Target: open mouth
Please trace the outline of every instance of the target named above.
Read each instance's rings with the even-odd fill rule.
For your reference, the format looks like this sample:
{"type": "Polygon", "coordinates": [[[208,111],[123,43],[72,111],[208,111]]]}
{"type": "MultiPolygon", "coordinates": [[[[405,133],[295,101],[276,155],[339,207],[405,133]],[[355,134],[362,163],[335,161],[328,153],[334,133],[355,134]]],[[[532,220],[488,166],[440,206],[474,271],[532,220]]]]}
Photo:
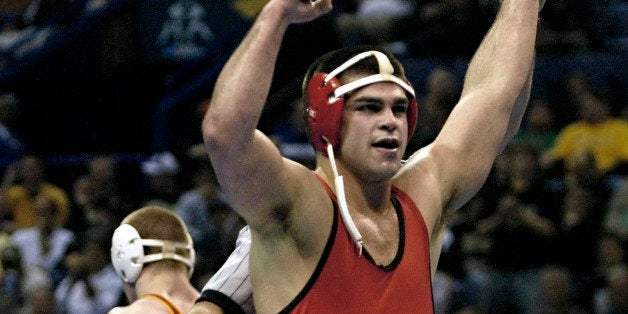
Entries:
{"type": "Polygon", "coordinates": [[[375,147],[389,149],[395,149],[399,147],[399,141],[396,139],[385,139],[377,141],[372,145],[375,147]]]}

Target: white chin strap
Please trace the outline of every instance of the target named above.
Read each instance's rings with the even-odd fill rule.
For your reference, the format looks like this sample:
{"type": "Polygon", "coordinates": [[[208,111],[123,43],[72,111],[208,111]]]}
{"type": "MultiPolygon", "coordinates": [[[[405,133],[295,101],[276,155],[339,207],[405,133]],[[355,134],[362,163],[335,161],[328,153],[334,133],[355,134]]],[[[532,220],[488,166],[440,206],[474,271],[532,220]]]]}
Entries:
{"type": "Polygon", "coordinates": [[[363,243],[362,237],[353,220],[349,212],[348,207],[346,200],[344,188],[343,177],[339,175],[337,169],[334,156],[333,149],[331,143],[327,142],[327,151],[330,161],[332,169],[334,176],[334,182],[341,216],[345,225],[346,226],[351,237],[354,241],[356,245],[359,255],[363,254],[362,253],[363,243]]]}

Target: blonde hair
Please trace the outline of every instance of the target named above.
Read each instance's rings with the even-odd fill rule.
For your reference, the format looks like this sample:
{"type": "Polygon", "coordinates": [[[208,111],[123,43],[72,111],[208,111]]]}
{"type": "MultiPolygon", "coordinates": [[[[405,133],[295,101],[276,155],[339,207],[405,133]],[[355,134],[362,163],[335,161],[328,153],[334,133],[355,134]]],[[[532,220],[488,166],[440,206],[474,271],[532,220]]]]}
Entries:
{"type": "MultiPolygon", "coordinates": [[[[156,206],[148,206],[139,209],[133,212],[123,219],[122,224],[128,224],[134,227],[137,231],[142,239],[150,239],[167,240],[177,242],[192,243],[192,240],[182,219],[173,212],[162,207],[156,206]]],[[[152,254],[160,252],[158,248],[149,248],[145,254],[152,254]]],[[[189,256],[188,252],[176,252],[185,256],[189,256]]]]}

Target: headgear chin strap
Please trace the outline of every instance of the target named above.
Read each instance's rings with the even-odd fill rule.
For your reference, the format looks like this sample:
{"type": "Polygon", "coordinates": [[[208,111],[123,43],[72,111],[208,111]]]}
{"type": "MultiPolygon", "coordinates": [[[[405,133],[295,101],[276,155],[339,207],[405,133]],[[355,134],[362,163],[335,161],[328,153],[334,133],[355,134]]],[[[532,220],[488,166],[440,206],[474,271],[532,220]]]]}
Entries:
{"type": "Polygon", "coordinates": [[[355,244],[357,249],[358,255],[362,255],[363,241],[362,236],[354,222],[350,214],[346,200],[343,177],[340,175],[338,173],[335,161],[332,144],[328,142],[327,147],[327,151],[332,169],[334,177],[334,184],[336,189],[336,193],[341,217],[346,226],[349,233],[355,244]]]}
{"type": "Polygon", "coordinates": [[[184,264],[188,267],[188,275],[191,276],[193,272],[195,260],[195,253],[192,242],[187,243],[155,239],[142,239],[136,229],[132,226],[128,224],[121,224],[114,232],[112,239],[111,257],[112,263],[117,273],[125,282],[133,284],[138,278],[142,270],[144,264],[167,259],[178,261],[184,264]],[[163,250],[159,253],[144,255],[144,247],[157,247],[163,250]],[[189,258],[176,253],[176,249],[183,250],[189,251],[189,258]]]}
{"type": "Polygon", "coordinates": [[[414,132],[417,119],[417,104],[414,90],[409,83],[394,75],[394,67],[386,55],[379,51],[372,50],[361,53],[351,58],[329,73],[318,73],[312,76],[308,84],[308,123],[310,127],[312,144],[316,150],[327,155],[327,143],[331,143],[334,149],[339,149],[340,143],[340,133],[342,113],[344,105],[344,95],[362,87],[379,82],[392,82],[402,87],[409,96],[410,100],[407,113],[408,125],[408,139],[414,132]],[[375,57],[378,63],[379,73],[364,77],[343,85],[341,83],[337,76],[362,60],[369,57],[375,57]]]}

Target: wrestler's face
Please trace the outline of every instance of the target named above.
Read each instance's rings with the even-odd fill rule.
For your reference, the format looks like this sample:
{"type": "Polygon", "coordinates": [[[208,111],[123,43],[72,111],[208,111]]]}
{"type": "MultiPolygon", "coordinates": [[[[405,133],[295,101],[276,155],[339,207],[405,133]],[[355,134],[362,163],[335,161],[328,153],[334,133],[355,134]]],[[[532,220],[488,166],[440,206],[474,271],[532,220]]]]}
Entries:
{"type": "MultiPolygon", "coordinates": [[[[391,178],[399,170],[408,139],[407,109],[410,102],[403,88],[392,82],[382,82],[369,85],[357,90],[346,96],[341,129],[341,157],[345,164],[356,174],[362,174],[372,180],[385,180],[391,178]]],[[[342,78],[350,81],[364,76],[348,75],[342,78]]]]}

